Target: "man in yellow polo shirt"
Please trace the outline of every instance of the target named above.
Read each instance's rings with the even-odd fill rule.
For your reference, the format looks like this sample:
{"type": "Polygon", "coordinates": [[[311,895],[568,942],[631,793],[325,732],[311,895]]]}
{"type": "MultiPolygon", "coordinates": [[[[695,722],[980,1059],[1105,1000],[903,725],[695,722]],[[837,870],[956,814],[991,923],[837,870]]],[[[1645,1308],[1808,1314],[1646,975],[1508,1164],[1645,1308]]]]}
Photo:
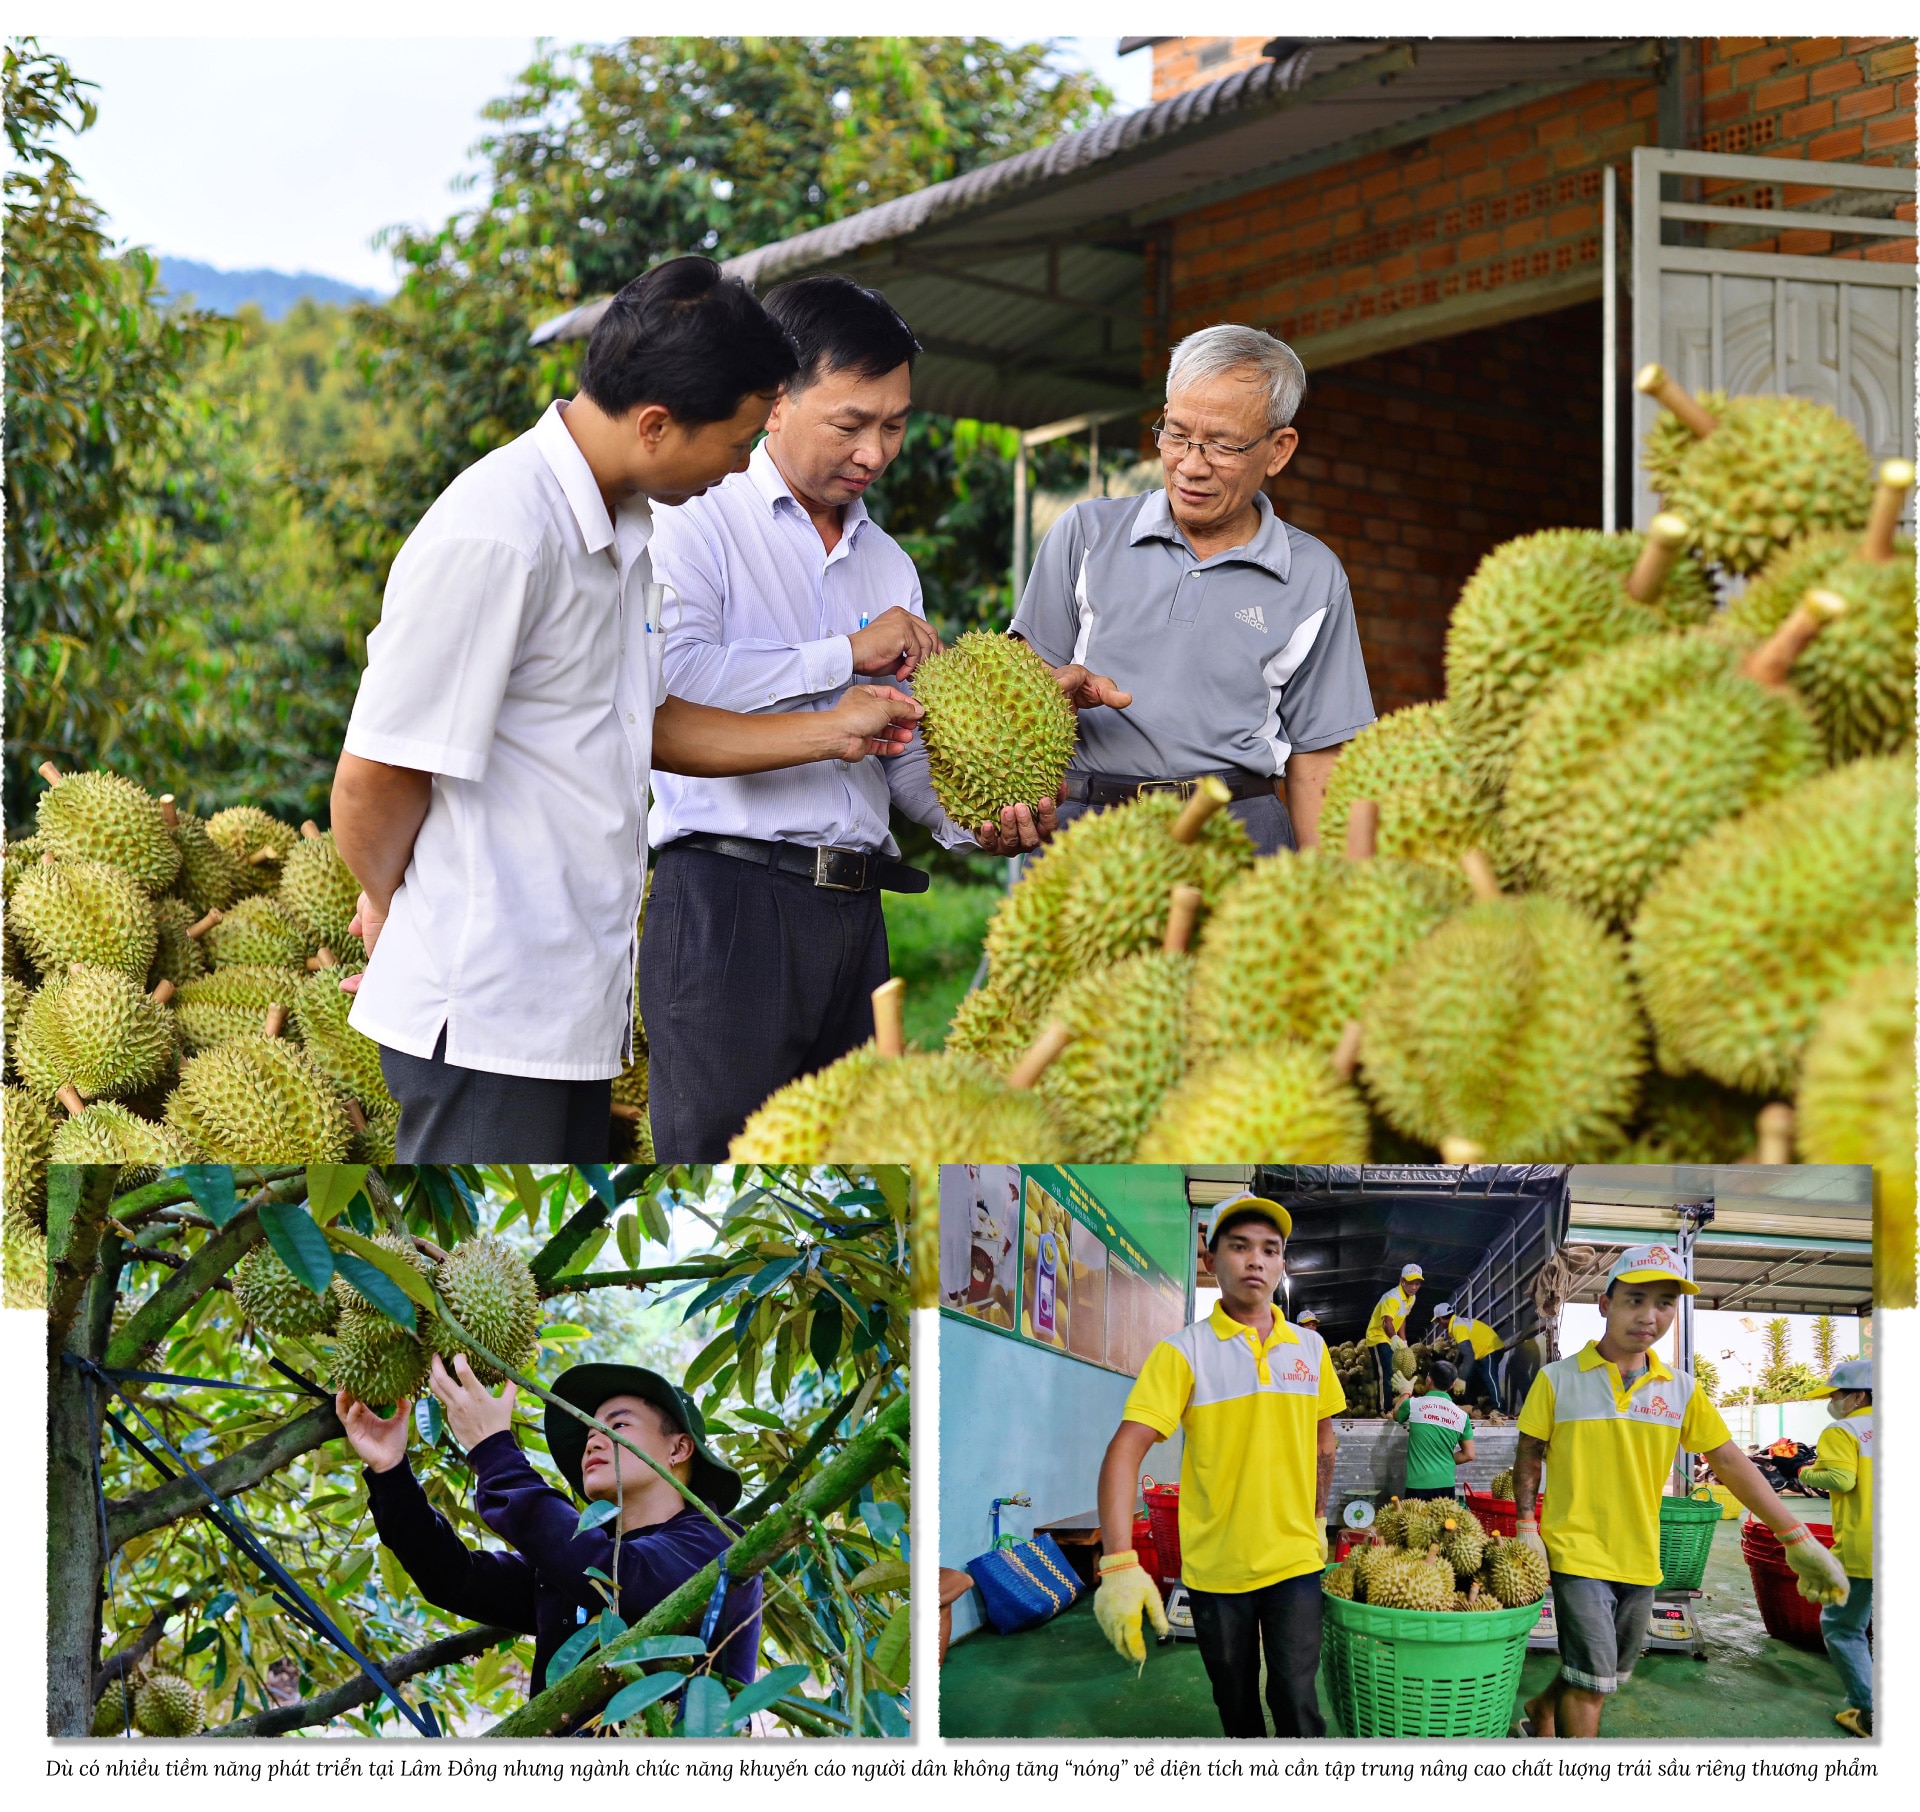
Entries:
{"type": "Polygon", "coordinates": [[[1395,1352],[1405,1345],[1408,1318],[1424,1278],[1423,1269],[1416,1263],[1408,1263],[1402,1267],[1399,1284],[1382,1295],[1373,1309],[1365,1335],[1365,1342],[1375,1366],[1379,1392],[1379,1413],[1382,1418],[1391,1418],[1396,1406],[1393,1389],[1395,1352]]]}
{"type": "Polygon", "coordinates": [[[1450,1341],[1458,1350],[1454,1361],[1463,1385],[1465,1398],[1470,1404],[1477,1391],[1484,1391],[1496,1412],[1509,1413],[1503,1395],[1503,1378],[1489,1361],[1504,1348],[1505,1342],[1489,1324],[1466,1315],[1455,1314],[1450,1300],[1434,1305],[1429,1344],[1442,1345],[1450,1341]]]}
{"type": "Polygon", "coordinates": [[[1848,1578],[1848,1596],[1844,1604],[1828,1604],[1821,1612],[1821,1632],[1849,1699],[1835,1719],[1848,1733],[1865,1738],[1873,1735],[1872,1657],[1867,1636],[1873,1608],[1873,1491],[1874,1455],[1873,1361],[1864,1357],[1843,1362],[1832,1373],[1826,1393],[1834,1425],[1820,1434],[1814,1465],[1800,1470],[1799,1481],[1828,1492],[1836,1552],[1848,1578]]]}
{"type": "Polygon", "coordinates": [[[1680,1449],[1701,1454],[1732,1495],[1779,1536],[1804,1596],[1821,1603],[1844,1603],[1848,1585],[1839,1563],[1784,1506],[1731,1436],[1723,1419],[1691,1375],[1668,1367],[1653,1349],[1670,1329],[1681,1295],[1697,1293],[1677,1254],[1664,1245],[1630,1247],[1615,1261],[1599,1303],[1607,1324],[1599,1340],[1541,1369],[1520,1414],[1515,1469],[1517,1536],[1549,1563],[1561,1665],[1557,1678],[1526,1707],[1526,1735],[1597,1737],[1604,1700],[1628,1680],[1644,1646],[1656,1586],[1661,1578],[1659,1500],[1680,1449]],[[1548,1476],[1544,1514],[1536,1514],[1542,1463],[1548,1476]]]}
{"type": "Polygon", "coordinates": [[[1275,1737],[1320,1737],[1326,1733],[1317,1698],[1322,1612],[1320,1577],[1327,1551],[1325,1514],[1335,1447],[1332,1418],[1346,1407],[1343,1392],[1321,1336],[1289,1325],[1273,1306],[1292,1220],[1283,1206],[1246,1195],[1221,1205],[1208,1242],[1222,1299],[1207,1318],[1156,1344],[1135,1384],[1100,1471],[1099,1500],[1104,1549],[1094,1609],[1103,1631],[1124,1659],[1143,1661],[1142,1615],[1166,1632],[1158,1594],[1130,1548],[1141,1465],[1151,1447],[1180,1429],[1184,1434],[1179,1513],[1183,1581],[1191,1602],[1195,1632],[1226,1737],[1266,1736],[1259,1688],[1263,1654],[1275,1737]]]}

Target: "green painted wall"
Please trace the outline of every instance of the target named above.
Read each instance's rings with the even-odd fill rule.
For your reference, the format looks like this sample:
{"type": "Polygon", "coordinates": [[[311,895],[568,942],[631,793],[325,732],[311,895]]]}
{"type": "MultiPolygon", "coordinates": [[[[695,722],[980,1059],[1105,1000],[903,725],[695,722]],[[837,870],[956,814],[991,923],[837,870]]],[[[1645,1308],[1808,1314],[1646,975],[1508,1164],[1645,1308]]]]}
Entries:
{"type": "Polygon", "coordinates": [[[1183,1169],[1174,1165],[1075,1165],[1066,1168],[1127,1231],[1154,1262],[1184,1286],[1192,1270],[1190,1220],[1183,1169]]]}

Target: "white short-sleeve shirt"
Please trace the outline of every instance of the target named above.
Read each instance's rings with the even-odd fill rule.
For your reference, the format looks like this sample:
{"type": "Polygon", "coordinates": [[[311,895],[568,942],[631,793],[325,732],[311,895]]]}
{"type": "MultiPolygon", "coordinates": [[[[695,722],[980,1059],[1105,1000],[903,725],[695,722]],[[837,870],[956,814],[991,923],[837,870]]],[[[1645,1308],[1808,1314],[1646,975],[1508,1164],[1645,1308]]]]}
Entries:
{"type": "Polygon", "coordinates": [[[612,518],[556,401],[532,429],[462,473],[432,505],[396,557],[344,744],[352,755],[432,774],[431,804],[349,1018],[355,1029],[398,1051],[429,1058],[444,1027],[447,1063],[498,1073],[568,1081],[617,1076],[631,1052],[636,927],[645,872],[644,819],[659,668],[661,597],[646,552],[652,521],[644,498],[627,501],[612,518]]]}

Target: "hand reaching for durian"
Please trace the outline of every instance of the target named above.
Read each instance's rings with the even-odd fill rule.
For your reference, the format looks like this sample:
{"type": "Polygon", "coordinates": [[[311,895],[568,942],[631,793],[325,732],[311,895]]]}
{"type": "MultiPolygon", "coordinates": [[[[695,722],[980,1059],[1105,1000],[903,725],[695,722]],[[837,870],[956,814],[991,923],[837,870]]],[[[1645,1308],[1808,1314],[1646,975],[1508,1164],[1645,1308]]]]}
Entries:
{"type": "Polygon", "coordinates": [[[999,823],[984,822],[974,830],[975,840],[985,853],[1010,857],[1036,849],[1051,839],[1057,828],[1057,800],[1049,799],[1033,807],[1022,804],[1002,808],[999,823]]]}
{"type": "Polygon", "coordinates": [[[855,762],[869,755],[892,756],[905,752],[924,709],[907,695],[892,687],[853,685],[832,709],[819,715],[833,745],[823,757],[855,762]]]}
{"type": "Polygon", "coordinates": [[[908,679],[921,662],[940,650],[941,644],[936,634],[922,618],[900,606],[891,607],[849,638],[854,674],[887,675],[902,680],[908,679]]]}
{"type": "Polygon", "coordinates": [[[1108,677],[1092,674],[1083,664],[1072,663],[1052,670],[1054,677],[1071,705],[1078,711],[1102,706],[1125,708],[1133,702],[1132,695],[1121,689],[1108,677]]]}
{"type": "Polygon", "coordinates": [[[462,1448],[469,1452],[483,1440],[510,1429],[519,1387],[509,1380],[497,1397],[476,1379],[466,1355],[456,1353],[451,1370],[437,1353],[430,1366],[430,1389],[445,1409],[447,1424],[462,1448]]]}
{"type": "Polygon", "coordinates": [[[389,1417],[381,1418],[371,1409],[342,1390],[336,1393],[335,1409],[350,1446],[358,1457],[375,1473],[391,1471],[404,1460],[408,1441],[412,1404],[400,1402],[389,1417]]]}

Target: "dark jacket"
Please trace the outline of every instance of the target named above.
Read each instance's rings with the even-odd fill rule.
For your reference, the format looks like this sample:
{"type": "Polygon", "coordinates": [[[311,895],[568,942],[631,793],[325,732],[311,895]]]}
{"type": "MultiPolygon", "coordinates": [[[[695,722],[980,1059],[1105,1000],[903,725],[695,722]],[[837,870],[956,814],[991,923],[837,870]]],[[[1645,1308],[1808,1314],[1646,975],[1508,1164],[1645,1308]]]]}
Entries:
{"type": "MultiPolygon", "coordinates": [[[[586,1570],[612,1575],[614,1543],[610,1523],[577,1534],[577,1507],[536,1473],[507,1431],[480,1442],[468,1456],[476,1478],[475,1509],[483,1521],[518,1552],[484,1552],[468,1548],[428,1500],[406,1460],[388,1472],[367,1474],[369,1502],[376,1529],[429,1603],[456,1615],[535,1636],[532,1691],[543,1691],[549,1660],[569,1636],[605,1606],[586,1570]]],[[[730,1544],[701,1511],[689,1506],[665,1522],[629,1533],[620,1542],[620,1617],[631,1624],[695,1575],[730,1544]]],[[[755,1679],[763,1582],[756,1575],[731,1586],[714,1634],[724,1642],[717,1670],[741,1682],[755,1679]]]]}

